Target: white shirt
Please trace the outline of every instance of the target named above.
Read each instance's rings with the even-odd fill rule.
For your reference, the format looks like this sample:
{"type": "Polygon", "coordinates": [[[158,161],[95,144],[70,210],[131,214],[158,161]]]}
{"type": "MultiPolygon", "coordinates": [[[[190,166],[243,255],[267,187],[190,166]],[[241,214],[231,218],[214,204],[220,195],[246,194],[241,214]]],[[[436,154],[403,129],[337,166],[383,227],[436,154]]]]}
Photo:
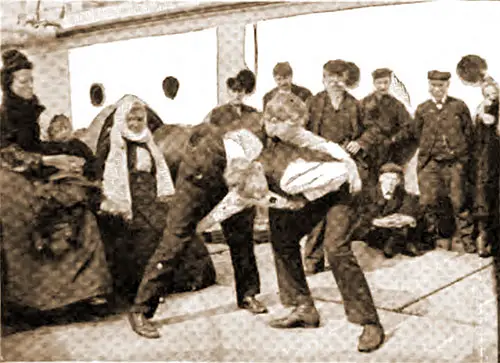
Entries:
{"type": "Polygon", "coordinates": [[[441,110],[443,106],[447,99],[447,98],[446,94],[443,99],[440,101],[436,100],[433,96],[432,99],[434,103],[435,103],[437,108],[440,110],[441,110]]]}

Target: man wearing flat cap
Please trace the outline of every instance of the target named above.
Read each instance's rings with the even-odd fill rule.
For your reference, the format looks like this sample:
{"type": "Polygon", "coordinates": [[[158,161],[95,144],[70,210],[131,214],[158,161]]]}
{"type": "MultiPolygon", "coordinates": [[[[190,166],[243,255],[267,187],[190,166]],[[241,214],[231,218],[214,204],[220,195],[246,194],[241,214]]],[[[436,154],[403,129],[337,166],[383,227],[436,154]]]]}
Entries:
{"type": "MultiPolygon", "coordinates": [[[[310,100],[308,129],[326,139],[342,145],[356,160],[363,184],[363,196],[367,198],[376,185],[379,165],[378,158],[374,151],[378,146],[382,133],[374,122],[366,129],[363,124],[364,113],[362,104],[357,100],[346,90],[349,71],[348,63],[342,60],[329,60],[323,67],[323,82],[326,89],[315,96],[310,100]]],[[[325,227],[324,222],[317,226],[307,240],[304,253],[306,270],[309,273],[314,273],[324,270],[323,236],[325,227]]],[[[348,223],[342,215],[335,223],[348,223]]],[[[361,198],[357,198],[359,202],[361,198]]]]}
{"type": "Polygon", "coordinates": [[[437,240],[438,230],[438,208],[442,197],[451,199],[456,228],[452,239],[441,240],[442,246],[446,249],[455,249],[473,252],[473,244],[471,240],[472,229],[470,215],[466,202],[466,180],[469,163],[469,156],[472,150],[473,126],[469,109],[463,101],[448,95],[451,73],[434,70],[428,72],[429,91],[431,98],[418,106],[415,115],[415,136],[419,144],[418,167],[418,177],[420,193],[420,213],[426,225],[424,238],[431,243],[437,240]]]}
{"type": "Polygon", "coordinates": [[[263,109],[265,109],[268,102],[272,100],[278,92],[288,93],[292,93],[297,96],[306,103],[309,101],[312,96],[311,91],[306,88],[297,85],[293,83],[293,70],[288,62],[278,62],[273,69],[273,76],[277,86],[267,93],[265,95],[263,98],[263,109]]]}
{"type": "Polygon", "coordinates": [[[402,167],[394,163],[386,163],[380,168],[377,188],[372,195],[369,203],[364,203],[361,210],[361,222],[355,233],[355,238],[383,248],[384,255],[389,258],[393,257],[396,253],[401,252],[414,256],[420,253],[417,247],[418,238],[417,221],[415,212],[418,208],[418,196],[407,193],[404,188],[404,176],[402,167]]]}
{"type": "Polygon", "coordinates": [[[412,150],[410,146],[412,118],[403,103],[389,93],[392,77],[392,71],[387,68],[380,68],[372,72],[373,82],[375,91],[366,97],[361,102],[364,110],[363,125],[366,130],[358,142],[365,148],[370,145],[373,147],[367,151],[372,155],[372,159],[379,165],[391,161],[401,165],[408,161],[412,150]]]}

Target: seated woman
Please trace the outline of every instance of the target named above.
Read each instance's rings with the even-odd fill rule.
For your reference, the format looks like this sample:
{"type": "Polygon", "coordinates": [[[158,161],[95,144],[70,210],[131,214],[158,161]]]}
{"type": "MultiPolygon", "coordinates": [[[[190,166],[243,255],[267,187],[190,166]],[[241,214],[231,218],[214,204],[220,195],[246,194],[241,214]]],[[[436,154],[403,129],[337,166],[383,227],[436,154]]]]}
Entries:
{"type": "Polygon", "coordinates": [[[38,117],[44,109],[33,92],[32,63],[21,53],[15,50],[2,53],[3,65],[1,73],[3,97],[0,114],[1,138],[0,146],[1,156],[1,188],[2,269],[3,277],[2,302],[9,306],[19,306],[43,311],[59,308],[76,302],[87,301],[102,303],[103,299],[94,299],[111,292],[111,279],[107,266],[104,250],[95,218],[87,206],[89,186],[85,184],[84,178],[79,179],[82,183],[73,184],[68,175],[56,177],[62,167],[68,172],[80,173],[84,162],[79,158],[89,155],[79,150],[72,150],[72,142],[41,142],[38,117]],[[78,157],[62,156],[55,162],[49,159],[61,154],[70,154],[78,157]]]}
{"type": "MultiPolygon", "coordinates": [[[[175,192],[173,180],[164,156],[154,140],[148,118],[152,112],[143,101],[133,95],[125,95],[113,106],[114,110],[105,121],[99,139],[93,172],[97,179],[102,181],[102,194],[96,205],[101,215],[100,221],[102,234],[105,239],[110,263],[115,282],[116,292],[129,299],[135,294],[146,264],[162,236],[169,207],[167,201],[175,192]]],[[[215,271],[205,245],[200,240],[194,239],[186,251],[169,285],[175,291],[188,291],[205,287],[215,282],[215,271]]]]}

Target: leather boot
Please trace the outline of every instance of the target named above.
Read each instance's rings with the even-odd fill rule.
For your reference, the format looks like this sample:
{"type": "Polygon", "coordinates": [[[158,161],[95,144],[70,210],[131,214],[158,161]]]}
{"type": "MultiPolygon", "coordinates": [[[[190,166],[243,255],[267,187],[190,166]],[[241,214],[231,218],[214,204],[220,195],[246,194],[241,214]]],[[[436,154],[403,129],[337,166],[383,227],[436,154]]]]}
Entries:
{"type": "Polygon", "coordinates": [[[380,324],[369,324],[363,326],[363,331],[359,338],[358,343],[358,351],[367,353],[375,350],[379,348],[383,344],[385,337],[383,328],[380,324]]]}
{"type": "Polygon", "coordinates": [[[319,326],[320,320],[319,314],[314,305],[307,304],[303,304],[298,306],[288,315],[282,318],[272,320],[269,324],[271,327],[280,329],[299,328],[297,327],[306,328],[316,328],[319,326]]]}
{"type": "Polygon", "coordinates": [[[472,239],[472,235],[474,227],[470,216],[468,212],[462,212],[456,219],[456,230],[452,242],[452,250],[460,252],[472,253],[476,253],[476,246],[472,239]]]}
{"type": "Polygon", "coordinates": [[[416,256],[420,256],[422,253],[414,242],[407,242],[407,243],[405,247],[405,253],[410,256],[414,257],[416,256]]]}
{"type": "Polygon", "coordinates": [[[258,300],[253,296],[248,296],[250,297],[245,297],[238,305],[240,308],[245,309],[249,311],[254,314],[260,314],[267,313],[268,309],[258,300]]]}
{"type": "Polygon", "coordinates": [[[386,242],[384,247],[383,252],[386,258],[393,258],[396,254],[397,240],[395,237],[391,236],[386,242]]]}
{"type": "Polygon", "coordinates": [[[485,258],[490,256],[491,254],[491,247],[488,240],[488,232],[486,227],[486,223],[482,221],[478,223],[478,227],[479,233],[475,241],[477,250],[479,256],[485,258]]]}
{"type": "Polygon", "coordinates": [[[158,329],[152,324],[148,321],[143,313],[129,312],[128,317],[129,322],[133,331],[139,335],[149,339],[155,339],[160,338],[160,334],[158,329]]]}
{"type": "Polygon", "coordinates": [[[320,260],[305,259],[304,263],[304,267],[306,275],[310,276],[325,271],[325,264],[324,259],[320,260]]]}

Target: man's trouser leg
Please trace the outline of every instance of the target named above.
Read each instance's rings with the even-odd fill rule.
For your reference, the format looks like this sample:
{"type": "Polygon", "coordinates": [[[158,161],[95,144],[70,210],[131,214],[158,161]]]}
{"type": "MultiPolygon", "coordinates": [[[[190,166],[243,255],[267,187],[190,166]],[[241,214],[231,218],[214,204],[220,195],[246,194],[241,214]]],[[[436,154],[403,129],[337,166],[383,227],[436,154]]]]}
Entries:
{"type": "Polygon", "coordinates": [[[237,302],[240,304],[245,297],[251,297],[260,293],[260,282],[258,269],[254,252],[253,233],[253,227],[255,216],[255,207],[241,212],[231,217],[222,223],[223,230],[228,244],[229,245],[236,286],[237,302]]]}
{"type": "Polygon", "coordinates": [[[306,304],[313,304],[313,300],[308,286],[303,266],[300,248],[300,240],[305,234],[310,233],[315,224],[319,222],[322,218],[311,219],[310,208],[306,207],[300,211],[291,211],[272,209],[269,210],[269,215],[271,236],[271,240],[274,256],[281,302],[286,306],[296,306],[306,304]]]}
{"type": "Polygon", "coordinates": [[[146,266],[143,277],[139,286],[131,311],[136,312],[141,312],[148,315],[152,315],[157,308],[159,299],[168,288],[179,259],[188,243],[190,243],[194,235],[197,223],[200,219],[200,215],[207,209],[206,201],[203,190],[186,182],[177,190],[171,202],[171,207],[167,216],[167,225],[163,232],[163,235],[155,251],[149,260],[146,266]]]}
{"type": "Polygon", "coordinates": [[[357,217],[353,199],[347,192],[339,202],[331,207],[328,212],[326,219],[325,238],[325,244],[326,254],[334,276],[343,299],[344,307],[347,317],[350,322],[362,325],[373,324],[379,324],[379,319],[369,287],[362,270],[351,248],[352,239],[357,217]]]}
{"type": "Polygon", "coordinates": [[[466,205],[466,178],[464,166],[461,162],[455,162],[446,165],[444,169],[444,177],[447,188],[452,204],[456,224],[455,241],[460,241],[465,251],[474,252],[475,248],[472,240],[473,226],[472,216],[466,205]]]}
{"type": "Polygon", "coordinates": [[[310,234],[308,234],[305,244],[304,253],[304,263],[307,271],[314,273],[323,271],[325,266],[324,245],[324,239],[325,221],[323,220],[316,225],[310,234]]]}
{"type": "Polygon", "coordinates": [[[438,202],[443,193],[442,189],[444,185],[442,180],[440,166],[436,161],[430,160],[418,173],[418,180],[420,193],[419,208],[419,218],[423,229],[422,237],[425,239],[426,243],[434,247],[435,240],[438,236],[438,224],[439,220],[438,215],[438,202]]]}

